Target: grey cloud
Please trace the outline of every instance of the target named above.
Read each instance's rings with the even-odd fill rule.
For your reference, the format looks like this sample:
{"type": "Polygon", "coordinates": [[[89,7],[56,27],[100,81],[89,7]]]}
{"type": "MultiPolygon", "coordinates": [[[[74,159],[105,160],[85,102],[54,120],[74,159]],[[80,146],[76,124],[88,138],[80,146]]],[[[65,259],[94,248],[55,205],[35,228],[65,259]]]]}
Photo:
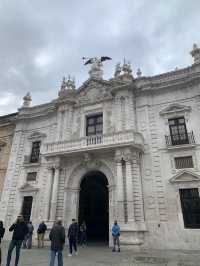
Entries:
{"type": "Polygon", "coordinates": [[[83,66],[81,58],[85,56],[107,55],[113,58],[112,62],[106,62],[104,68],[105,78],[110,78],[114,70],[114,65],[125,57],[133,63],[134,73],[139,66],[145,75],[152,75],[171,70],[177,67],[184,67],[192,62],[189,52],[194,41],[200,44],[200,37],[197,33],[200,26],[199,14],[200,4],[199,0],[187,1],[178,0],[170,1],[154,0],[150,1],[146,0],[137,1],[129,0],[125,1],[111,0],[94,1],[90,0],[80,1],[76,0],[72,1],[61,0],[57,1],[29,1],[23,0],[19,1],[3,0],[0,5],[0,96],[3,102],[3,94],[4,90],[13,95],[12,100],[4,105],[0,105],[0,115],[17,109],[23,97],[27,91],[31,92],[34,105],[50,101],[57,96],[62,76],[70,74],[75,75],[78,86],[88,78],[88,68],[83,66]]]}

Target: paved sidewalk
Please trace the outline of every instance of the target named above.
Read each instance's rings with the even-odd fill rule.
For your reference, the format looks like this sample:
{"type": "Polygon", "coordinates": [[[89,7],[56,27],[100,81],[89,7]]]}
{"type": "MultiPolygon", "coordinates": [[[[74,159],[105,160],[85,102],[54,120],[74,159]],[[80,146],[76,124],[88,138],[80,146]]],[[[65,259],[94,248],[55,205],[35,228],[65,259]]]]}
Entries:
{"type": "MultiPolygon", "coordinates": [[[[153,251],[149,252],[135,253],[129,250],[124,250],[120,253],[114,253],[108,248],[104,246],[93,246],[95,245],[83,248],[79,248],[78,252],[78,256],[68,257],[68,250],[66,246],[63,252],[64,258],[64,265],[69,266],[200,266],[200,252],[198,251],[189,252],[185,251],[153,251]]],[[[34,248],[31,250],[21,250],[20,266],[29,266],[33,265],[42,266],[49,266],[49,248],[40,249],[34,248]]],[[[3,258],[4,266],[7,252],[7,247],[8,243],[4,243],[3,248],[3,258]]],[[[14,263],[15,252],[13,252],[13,261],[14,263]]]]}

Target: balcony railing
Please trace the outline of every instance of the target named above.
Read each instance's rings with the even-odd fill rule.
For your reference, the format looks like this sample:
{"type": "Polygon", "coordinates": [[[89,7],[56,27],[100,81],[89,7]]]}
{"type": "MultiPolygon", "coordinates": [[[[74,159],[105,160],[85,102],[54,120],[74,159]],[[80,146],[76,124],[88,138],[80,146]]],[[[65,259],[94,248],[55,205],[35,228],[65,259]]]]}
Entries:
{"type": "Polygon", "coordinates": [[[168,146],[184,145],[191,144],[195,144],[195,140],[194,136],[193,131],[189,133],[178,134],[176,135],[171,135],[165,136],[166,144],[168,146]]]}
{"type": "Polygon", "coordinates": [[[114,133],[112,134],[107,134],[90,136],[82,138],[75,140],[65,141],[61,141],[49,143],[44,144],[44,149],[42,153],[45,155],[62,154],[87,150],[98,149],[109,147],[128,145],[134,145],[140,148],[142,148],[144,144],[143,136],[139,133],[135,132],[131,130],[126,130],[128,131],[114,133]]]}

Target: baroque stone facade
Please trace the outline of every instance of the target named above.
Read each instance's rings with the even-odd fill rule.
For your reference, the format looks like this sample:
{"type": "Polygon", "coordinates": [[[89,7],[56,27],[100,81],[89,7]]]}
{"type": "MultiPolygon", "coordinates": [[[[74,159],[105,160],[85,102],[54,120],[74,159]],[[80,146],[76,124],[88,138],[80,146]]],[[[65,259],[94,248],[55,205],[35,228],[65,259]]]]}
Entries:
{"type": "Polygon", "coordinates": [[[67,228],[73,218],[80,218],[80,194],[83,189],[82,182],[87,177],[92,177],[93,181],[102,174],[106,177],[108,194],[108,217],[109,243],[112,244],[111,227],[116,218],[121,226],[121,243],[136,248],[183,249],[198,249],[200,242],[200,220],[197,207],[192,214],[194,220],[188,219],[187,201],[198,207],[199,202],[200,174],[200,125],[199,121],[200,111],[200,50],[195,44],[192,53],[194,63],[186,68],[151,77],[144,77],[139,69],[136,78],[132,72],[130,64],[125,61],[123,65],[117,64],[113,79],[103,80],[102,64],[97,58],[93,61],[89,79],[80,88],[76,89],[74,80],[64,78],[57,98],[50,103],[31,107],[31,98],[29,93],[24,98],[24,103],[17,116],[14,136],[1,203],[0,218],[4,220],[7,226],[11,224],[19,212],[25,212],[36,226],[43,219],[50,229],[56,218],[62,217],[64,223],[67,228]],[[26,199],[29,204],[29,210],[23,206],[26,199]],[[198,195],[190,198],[185,196],[186,192],[190,195],[198,195]]]}
{"type": "Polygon", "coordinates": [[[1,200],[1,195],[3,188],[4,183],[4,179],[6,174],[8,162],[10,155],[11,146],[14,133],[15,125],[15,117],[17,116],[17,112],[13,114],[2,116],[0,118],[0,198],[1,200]]]}

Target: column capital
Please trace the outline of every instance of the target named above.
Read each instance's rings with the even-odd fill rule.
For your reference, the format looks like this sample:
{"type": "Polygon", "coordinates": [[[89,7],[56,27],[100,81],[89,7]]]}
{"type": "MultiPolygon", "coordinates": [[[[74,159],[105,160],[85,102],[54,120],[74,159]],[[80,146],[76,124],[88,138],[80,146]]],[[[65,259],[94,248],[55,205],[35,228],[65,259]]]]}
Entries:
{"type": "Polygon", "coordinates": [[[123,159],[123,155],[121,150],[117,149],[115,152],[114,161],[117,163],[121,163],[122,159],[123,159]]]}
{"type": "Polygon", "coordinates": [[[133,154],[131,150],[129,149],[125,149],[124,152],[124,159],[126,162],[127,163],[131,163],[133,158],[133,154]]]}

